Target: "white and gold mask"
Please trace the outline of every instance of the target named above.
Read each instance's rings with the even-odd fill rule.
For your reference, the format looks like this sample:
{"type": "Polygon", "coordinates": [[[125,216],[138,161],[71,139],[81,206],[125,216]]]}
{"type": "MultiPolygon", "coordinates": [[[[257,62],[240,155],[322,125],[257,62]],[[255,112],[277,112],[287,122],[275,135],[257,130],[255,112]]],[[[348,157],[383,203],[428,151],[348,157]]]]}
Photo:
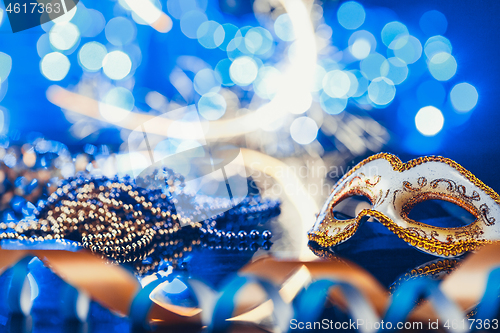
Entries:
{"type": "Polygon", "coordinates": [[[346,241],[355,233],[365,217],[373,217],[395,234],[411,245],[425,252],[442,257],[453,257],[475,249],[482,245],[500,240],[500,201],[500,196],[460,165],[452,160],[437,156],[422,157],[403,164],[397,156],[386,153],[380,153],[363,160],[351,170],[337,183],[319,215],[315,224],[308,234],[309,239],[324,247],[331,247],[346,241]],[[475,216],[475,221],[465,226],[448,228],[434,226],[411,219],[407,216],[414,206],[426,200],[443,200],[456,204],[475,216]],[[366,196],[371,201],[371,208],[362,210],[354,218],[343,220],[336,219],[333,212],[337,204],[347,198],[356,195],[366,196]]]}

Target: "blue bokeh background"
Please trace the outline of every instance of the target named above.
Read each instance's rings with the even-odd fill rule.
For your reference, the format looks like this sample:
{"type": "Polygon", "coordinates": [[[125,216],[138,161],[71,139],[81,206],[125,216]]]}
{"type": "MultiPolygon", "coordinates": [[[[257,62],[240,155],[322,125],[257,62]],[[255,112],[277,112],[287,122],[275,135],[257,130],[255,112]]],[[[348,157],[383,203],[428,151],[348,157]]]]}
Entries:
{"type": "MultiPolygon", "coordinates": [[[[445,35],[453,44],[453,53],[458,65],[457,73],[450,82],[443,82],[446,92],[445,100],[441,103],[449,105],[449,92],[455,83],[467,82],[473,85],[479,93],[478,105],[466,115],[458,115],[442,107],[446,122],[443,130],[433,137],[425,137],[416,131],[413,118],[420,107],[417,100],[417,84],[433,78],[427,72],[412,82],[411,78],[398,87],[397,99],[386,108],[371,110],[368,114],[389,130],[391,138],[383,150],[397,153],[404,159],[424,154],[438,154],[455,159],[496,190],[500,190],[500,181],[496,175],[498,166],[500,149],[497,138],[500,121],[497,104],[500,89],[497,84],[500,71],[499,49],[500,33],[498,19],[500,15],[500,3],[495,1],[468,2],[455,0],[407,2],[391,0],[359,0],[365,8],[387,7],[377,17],[369,17],[361,28],[371,31],[379,40],[381,27],[386,23],[395,19],[405,23],[416,37],[426,38],[418,28],[420,16],[427,11],[434,9],[444,14],[449,24],[445,35]],[[454,122],[463,123],[457,126],[447,126],[454,122]]],[[[8,90],[0,105],[7,110],[9,136],[23,138],[33,131],[42,133],[48,139],[60,140],[74,150],[81,149],[86,143],[105,144],[117,147],[123,141],[117,128],[108,127],[92,138],[76,139],[67,131],[72,124],[64,117],[60,108],[50,103],[46,97],[46,90],[52,83],[40,73],[40,59],[36,47],[38,39],[44,32],[40,26],[20,33],[12,34],[6,23],[0,26],[0,50],[10,55],[13,60],[12,71],[7,82],[8,90]]],[[[188,39],[182,34],[178,20],[174,20],[172,31],[163,35],[144,25],[137,25],[137,41],[142,52],[142,62],[135,72],[135,87],[133,92],[136,99],[136,106],[140,107],[148,90],[159,91],[173,101],[180,98],[176,90],[167,79],[179,55],[184,54],[196,55],[214,67],[226,53],[218,49],[208,51],[195,39],[188,39]]],[[[207,17],[222,23],[232,23],[239,27],[247,25],[258,25],[248,1],[238,2],[238,8],[230,9],[238,15],[223,12],[225,1],[209,0],[207,8],[207,17]]],[[[323,5],[325,23],[331,26],[333,31],[333,41],[342,48],[347,46],[348,33],[342,32],[336,14],[340,2],[326,0],[323,5]]],[[[70,87],[77,83],[83,72],[82,68],[77,65],[76,52],[67,56],[72,64],[69,74],[57,84],[63,87],[70,87]]],[[[108,21],[114,14],[115,1],[82,0],[86,7],[99,10],[108,21]]],[[[425,60],[423,56],[410,69],[415,72],[426,70],[425,60]]],[[[105,43],[104,32],[92,39],[105,43]]]]}

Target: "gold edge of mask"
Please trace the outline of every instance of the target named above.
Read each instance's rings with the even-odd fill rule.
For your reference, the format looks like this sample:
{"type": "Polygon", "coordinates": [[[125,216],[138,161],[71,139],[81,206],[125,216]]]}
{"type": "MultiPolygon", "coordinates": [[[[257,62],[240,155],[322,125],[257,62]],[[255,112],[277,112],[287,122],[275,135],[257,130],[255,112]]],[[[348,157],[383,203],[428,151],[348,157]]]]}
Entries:
{"type": "Polygon", "coordinates": [[[395,290],[404,282],[415,278],[427,276],[433,277],[437,274],[445,272],[448,274],[452,272],[460,266],[460,260],[456,259],[441,258],[439,260],[416,267],[405,273],[401,276],[395,281],[391,285],[388,289],[392,292],[395,290]]]}
{"type": "Polygon", "coordinates": [[[376,218],[381,223],[400,238],[411,245],[441,256],[457,256],[463,253],[474,250],[481,246],[495,242],[488,240],[478,240],[472,239],[462,240],[451,243],[442,242],[436,239],[423,239],[413,234],[409,231],[397,225],[394,221],[378,211],[365,209],[359,213],[355,220],[354,226],[346,232],[342,232],[334,236],[328,236],[325,232],[319,231],[314,231],[308,235],[309,240],[317,243],[323,247],[330,247],[341,243],[349,238],[355,233],[359,226],[361,218],[368,216],[376,218]]]}
{"type": "Polygon", "coordinates": [[[495,191],[480,180],[473,174],[458,163],[448,158],[440,156],[426,156],[417,158],[404,163],[395,155],[388,153],[378,153],[367,158],[359,163],[341,178],[334,187],[331,192],[335,191],[338,185],[364,165],[372,161],[379,159],[384,159],[390,163],[394,171],[403,172],[419,165],[429,162],[439,162],[447,164],[458,171],[471,182],[485,192],[496,202],[500,205],[500,196],[495,191]]]}
{"type": "MultiPolygon", "coordinates": [[[[358,229],[360,219],[365,216],[371,216],[376,218],[392,232],[409,244],[438,255],[447,257],[460,255],[466,252],[474,250],[483,245],[494,243],[492,240],[477,240],[471,239],[456,241],[452,243],[443,242],[436,239],[422,239],[411,234],[411,232],[397,225],[394,221],[378,211],[368,210],[364,210],[356,217],[353,227],[334,236],[329,236],[325,232],[310,230],[308,233],[308,239],[315,242],[322,247],[329,247],[334,246],[343,242],[350,238],[358,229]]],[[[403,172],[419,165],[429,162],[439,162],[447,164],[456,170],[476,186],[482,190],[498,204],[500,204],[500,196],[492,189],[481,181],[473,174],[458,163],[450,159],[440,156],[426,156],[417,158],[404,163],[395,155],[388,153],[379,153],[365,159],[359,163],[341,178],[333,188],[332,193],[350,176],[364,165],[372,161],[379,159],[384,159],[390,163],[394,171],[403,172]]]]}

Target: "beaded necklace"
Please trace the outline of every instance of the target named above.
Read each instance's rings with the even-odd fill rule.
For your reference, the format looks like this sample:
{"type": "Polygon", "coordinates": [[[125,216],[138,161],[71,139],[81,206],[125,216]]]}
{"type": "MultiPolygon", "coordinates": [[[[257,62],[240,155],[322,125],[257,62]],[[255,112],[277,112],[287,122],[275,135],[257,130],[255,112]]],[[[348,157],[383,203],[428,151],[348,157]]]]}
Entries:
{"type": "Polygon", "coordinates": [[[132,263],[139,274],[144,274],[158,267],[163,260],[176,265],[186,253],[197,247],[246,251],[255,251],[259,248],[269,249],[272,235],[269,231],[248,230],[263,221],[279,214],[279,201],[263,199],[259,196],[251,196],[244,198],[240,204],[234,206],[234,200],[194,196],[183,192],[184,178],[166,167],[161,171],[164,176],[164,188],[146,188],[137,186],[136,181],[127,176],[122,178],[117,177],[111,178],[80,173],[77,177],[71,177],[59,182],[59,187],[49,195],[50,191],[45,184],[34,184],[44,189],[37,191],[46,194],[45,199],[39,200],[36,206],[27,201],[21,204],[24,208],[30,206],[34,216],[14,221],[3,220],[0,224],[0,240],[15,240],[31,243],[53,240],[63,243],[70,242],[93,252],[114,263],[132,263]],[[179,201],[183,202],[183,212],[177,209],[179,201]]]}

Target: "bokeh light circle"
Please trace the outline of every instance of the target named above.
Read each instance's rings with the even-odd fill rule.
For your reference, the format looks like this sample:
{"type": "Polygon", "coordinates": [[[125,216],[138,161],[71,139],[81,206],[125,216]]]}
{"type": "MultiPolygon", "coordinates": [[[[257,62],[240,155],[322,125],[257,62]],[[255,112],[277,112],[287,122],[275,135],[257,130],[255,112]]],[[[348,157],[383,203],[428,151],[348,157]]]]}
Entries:
{"type": "Polygon", "coordinates": [[[236,35],[239,30],[235,25],[229,23],[225,23],[220,27],[218,28],[216,33],[223,33],[219,30],[223,30],[224,34],[224,38],[223,42],[219,45],[219,48],[224,51],[227,51],[228,44],[231,42],[236,35]]]}
{"type": "Polygon", "coordinates": [[[127,54],[130,59],[132,63],[132,70],[134,70],[141,64],[143,55],[142,54],[141,49],[136,43],[132,43],[123,47],[122,51],[127,54]]]}
{"type": "Polygon", "coordinates": [[[98,71],[102,66],[104,58],[107,53],[106,47],[98,42],[88,42],[81,47],[78,55],[78,59],[81,66],[86,70],[92,72],[98,71]]]}
{"type": "Polygon", "coordinates": [[[440,81],[446,81],[452,78],[455,74],[457,70],[457,63],[455,59],[451,54],[444,52],[440,52],[431,58],[428,64],[428,68],[432,76],[436,79],[440,81]]]}
{"type": "Polygon", "coordinates": [[[206,11],[208,3],[208,0],[169,0],[165,3],[167,3],[167,9],[170,15],[177,19],[181,19],[182,15],[192,10],[197,10],[206,11]]]}
{"type": "Polygon", "coordinates": [[[355,31],[350,37],[348,42],[349,46],[349,50],[352,55],[357,59],[361,60],[367,57],[372,51],[376,49],[377,43],[375,38],[370,32],[363,30],[359,31],[355,31]]]}
{"type": "Polygon", "coordinates": [[[422,15],[419,21],[419,25],[421,29],[425,34],[430,36],[435,35],[441,35],[445,33],[447,29],[448,23],[445,15],[440,12],[436,10],[430,10],[422,15]]]}
{"type": "Polygon", "coordinates": [[[215,21],[206,21],[201,24],[197,30],[197,38],[199,43],[203,46],[208,49],[214,49],[220,46],[224,40],[225,36],[225,31],[219,23],[215,21]]]}
{"type": "Polygon", "coordinates": [[[63,23],[55,24],[51,29],[49,33],[49,39],[51,43],[56,49],[61,50],[68,50],[72,48],[78,41],[80,37],[80,32],[77,26],[72,23],[68,22],[63,23]]]}
{"type": "Polygon", "coordinates": [[[402,60],[407,64],[411,64],[416,62],[420,58],[422,54],[422,46],[419,40],[415,37],[410,35],[411,36],[403,36],[399,37],[391,43],[391,48],[393,51],[395,56],[402,60]]]}
{"type": "Polygon", "coordinates": [[[0,53],[0,84],[6,80],[10,73],[12,68],[12,59],[8,54],[1,52],[0,53]]]}
{"type": "Polygon", "coordinates": [[[371,46],[369,42],[365,39],[363,38],[359,38],[351,45],[350,50],[354,57],[358,59],[362,59],[366,58],[369,54],[371,50],[371,46]]]}
{"type": "Polygon", "coordinates": [[[379,53],[372,53],[367,57],[360,62],[360,70],[369,80],[373,80],[381,75],[381,70],[382,66],[387,59],[379,53]]]}
{"type": "Polygon", "coordinates": [[[167,105],[168,101],[168,100],[165,96],[161,94],[156,91],[150,91],[146,94],[145,98],[145,102],[149,105],[148,106],[155,110],[161,110],[162,108],[163,107],[167,105]]]}
{"type": "Polygon", "coordinates": [[[319,24],[316,29],[316,34],[319,38],[323,40],[327,40],[331,38],[333,34],[333,30],[329,25],[322,23],[323,24],[319,24]]]}
{"type": "Polygon", "coordinates": [[[256,79],[253,84],[255,93],[262,98],[271,100],[277,93],[283,84],[283,80],[281,72],[273,66],[265,66],[260,68],[256,79]]]}
{"type": "Polygon", "coordinates": [[[128,111],[132,111],[134,107],[135,100],[131,91],[125,88],[121,87],[116,87],[108,91],[103,99],[104,103],[115,106],[128,111]]]}
{"type": "Polygon", "coordinates": [[[339,8],[337,12],[337,18],[341,26],[346,29],[353,30],[357,29],[364,23],[366,16],[365,10],[362,5],[357,2],[353,1],[349,1],[343,3],[339,8]]]}
{"type": "Polygon", "coordinates": [[[429,38],[424,45],[424,51],[426,55],[429,60],[431,58],[438,53],[445,52],[451,54],[452,54],[452,46],[450,41],[445,37],[438,35],[429,38]]]}
{"type": "Polygon", "coordinates": [[[232,63],[231,59],[226,58],[219,61],[214,69],[217,74],[219,77],[223,86],[233,86],[234,84],[230,76],[230,67],[232,63]]]}
{"type": "Polygon", "coordinates": [[[198,104],[198,110],[201,116],[208,120],[216,120],[222,117],[226,111],[227,105],[226,101],[225,101],[224,97],[217,93],[213,92],[208,92],[210,93],[205,94],[199,99],[198,104]]]}
{"type": "Polygon", "coordinates": [[[440,110],[433,106],[427,106],[420,109],[415,117],[415,124],[418,131],[425,136],[434,136],[442,130],[444,123],[444,117],[440,110]]]}
{"type": "Polygon", "coordinates": [[[210,69],[203,69],[198,71],[193,81],[194,88],[197,93],[201,95],[206,94],[210,92],[218,92],[221,87],[221,78],[217,73],[210,69]]]}
{"type": "Polygon", "coordinates": [[[59,81],[63,79],[67,74],[70,68],[70,62],[68,58],[63,54],[59,52],[53,52],[44,56],[41,61],[40,66],[41,71],[44,76],[48,79],[52,81],[59,81]]]}
{"type": "Polygon", "coordinates": [[[357,93],[358,89],[358,85],[359,85],[356,75],[350,71],[344,71],[345,74],[349,77],[350,85],[349,89],[345,96],[347,97],[351,97],[357,93]]]}
{"type": "MultiPolygon", "coordinates": [[[[234,38],[227,47],[228,57],[233,60],[240,56],[247,55],[252,55],[255,53],[247,48],[247,43],[245,43],[245,37],[248,31],[253,28],[250,26],[245,26],[239,29],[234,38]]],[[[252,46],[253,42],[249,41],[248,45],[252,46]]]]}
{"type": "Polygon", "coordinates": [[[401,84],[407,78],[408,74],[408,68],[405,62],[399,58],[395,57],[388,58],[390,59],[385,60],[381,67],[380,72],[381,70],[381,76],[386,77],[392,81],[396,85],[401,84]]]}
{"type": "Polygon", "coordinates": [[[128,19],[124,17],[115,17],[110,20],[107,24],[105,28],[105,35],[108,41],[112,44],[118,46],[122,46],[127,44],[131,42],[135,37],[136,33],[136,29],[134,24],[128,19]]]}
{"type": "Polygon", "coordinates": [[[102,117],[109,121],[113,122],[117,122],[122,120],[129,115],[129,111],[133,110],[135,101],[132,92],[125,88],[121,87],[115,87],[108,91],[99,105],[99,110],[102,117]]]}
{"type": "Polygon", "coordinates": [[[259,55],[263,55],[269,52],[273,45],[273,37],[269,31],[261,27],[255,27],[247,31],[244,38],[245,47],[250,53],[259,55]]]}
{"type": "Polygon", "coordinates": [[[348,99],[346,98],[333,98],[324,92],[322,92],[320,96],[320,104],[322,109],[327,113],[333,115],[339,114],[343,111],[344,111],[347,105],[348,99]]]}
{"type": "Polygon", "coordinates": [[[369,81],[359,70],[353,70],[349,72],[352,73],[356,78],[357,83],[357,87],[356,92],[353,93],[351,97],[359,97],[363,95],[367,90],[370,82],[369,81]]]}
{"type": "Polygon", "coordinates": [[[236,37],[232,39],[229,43],[226,48],[228,58],[232,60],[234,60],[239,57],[251,54],[246,50],[246,48],[244,45],[244,38],[240,36],[236,35],[236,37]],[[244,52],[242,50],[243,48],[244,52]],[[242,46],[244,47],[239,47],[242,46]]]}
{"type": "Polygon", "coordinates": [[[98,35],[105,27],[106,21],[103,14],[99,11],[94,9],[81,8],[79,7],[74,17],[74,18],[70,21],[79,27],[82,37],[94,37],[98,35]]]}
{"type": "Polygon", "coordinates": [[[167,0],[166,3],[168,13],[173,17],[178,20],[182,17],[183,11],[183,10],[181,7],[181,2],[184,2],[181,0],[167,0]]]}
{"type": "Polygon", "coordinates": [[[395,98],[396,90],[394,84],[392,81],[385,77],[379,77],[371,81],[368,87],[368,96],[372,102],[379,106],[383,106],[388,104],[395,98]]]}
{"type": "Polygon", "coordinates": [[[47,54],[53,52],[53,50],[50,44],[49,35],[50,34],[46,33],[41,35],[37,42],[37,52],[40,58],[42,58],[47,54]]]}
{"type": "Polygon", "coordinates": [[[304,145],[308,144],[312,142],[316,139],[318,131],[318,126],[314,120],[306,116],[302,116],[304,117],[299,117],[295,119],[292,123],[290,127],[290,134],[293,140],[298,143],[304,145]]]}
{"type": "Polygon", "coordinates": [[[276,36],[278,36],[281,40],[286,41],[293,41],[295,38],[294,30],[293,27],[292,22],[288,14],[287,15],[286,13],[279,16],[274,23],[274,29],[276,36]]]}
{"type": "Polygon", "coordinates": [[[349,76],[345,72],[338,70],[334,70],[329,72],[324,76],[323,81],[323,89],[325,93],[327,93],[330,97],[339,98],[345,97],[349,91],[351,86],[351,82],[349,76]]]}
{"type": "Polygon", "coordinates": [[[319,62],[321,65],[326,71],[327,72],[337,69],[341,69],[341,67],[339,64],[339,63],[332,59],[328,58],[326,59],[321,59],[319,62]]]}
{"type": "Polygon", "coordinates": [[[202,24],[208,20],[206,14],[198,10],[192,10],[182,15],[180,22],[181,32],[187,37],[191,39],[197,39],[197,33],[198,29],[202,24]]]}
{"type": "Polygon", "coordinates": [[[245,86],[250,84],[256,79],[258,72],[258,67],[256,62],[251,58],[247,56],[243,56],[234,60],[230,67],[230,77],[234,83],[240,86],[245,86]]]}
{"type": "Polygon", "coordinates": [[[391,43],[398,38],[404,37],[409,35],[408,28],[402,23],[397,21],[393,21],[386,24],[383,28],[381,32],[381,39],[385,46],[390,47],[391,43]]]}
{"type": "Polygon", "coordinates": [[[453,106],[457,111],[462,112],[467,112],[473,109],[477,105],[478,99],[478,93],[475,87],[468,83],[464,82],[458,84],[453,87],[450,93],[450,99],[453,106]]]}
{"type": "Polygon", "coordinates": [[[116,80],[120,80],[126,77],[130,72],[132,67],[132,63],[128,55],[121,51],[114,51],[109,53],[104,57],[103,62],[103,70],[106,75],[111,79],[116,80]]]}

